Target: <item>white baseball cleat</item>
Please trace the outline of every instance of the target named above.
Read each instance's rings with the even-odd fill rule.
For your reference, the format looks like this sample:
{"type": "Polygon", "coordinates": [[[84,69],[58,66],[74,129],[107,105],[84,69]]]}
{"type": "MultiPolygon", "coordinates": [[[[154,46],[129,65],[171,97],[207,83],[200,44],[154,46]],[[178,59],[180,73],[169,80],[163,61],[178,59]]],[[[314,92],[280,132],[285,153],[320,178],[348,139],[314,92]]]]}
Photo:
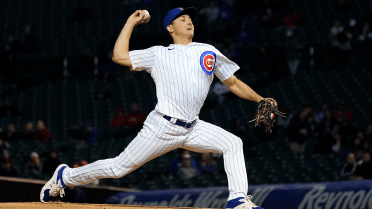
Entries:
{"type": "Polygon", "coordinates": [[[66,187],[62,179],[62,173],[65,168],[68,167],[66,164],[60,164],[56,169],[51,179],[45,184],[41,190],[40,195],[40,201],[46,203],[50,201],[52,199],[59,194],[60,194],[61,198],[65,195],[64,188],[66,187]]]}
{"type": "Polygon", "coordinates": [[[244,198],[242,197],[238,198],[228,201],[226,208],[227,209],[264,209],[254,204],[251,200],[252,196],[250,195],[249,195],[244,198]]]}

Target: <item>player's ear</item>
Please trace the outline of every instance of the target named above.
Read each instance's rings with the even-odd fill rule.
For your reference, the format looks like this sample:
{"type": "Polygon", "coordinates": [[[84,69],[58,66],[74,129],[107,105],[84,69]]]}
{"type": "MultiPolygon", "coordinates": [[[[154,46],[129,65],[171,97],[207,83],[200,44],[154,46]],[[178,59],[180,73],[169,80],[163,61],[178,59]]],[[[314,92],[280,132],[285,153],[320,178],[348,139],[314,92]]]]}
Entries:
{"type": "Polygon", "coordinates": [[[170,34],[174,32],[174,30],[172,26],[173,25],[169,25],[168,24],[167,29],[170,34]]]}

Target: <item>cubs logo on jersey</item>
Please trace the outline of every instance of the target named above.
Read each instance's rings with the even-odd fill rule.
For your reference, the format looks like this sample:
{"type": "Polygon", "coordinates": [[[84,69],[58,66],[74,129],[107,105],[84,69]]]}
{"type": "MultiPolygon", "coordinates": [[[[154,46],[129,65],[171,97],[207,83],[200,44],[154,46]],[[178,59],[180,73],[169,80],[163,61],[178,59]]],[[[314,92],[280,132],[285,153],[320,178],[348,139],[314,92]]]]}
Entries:
{"type": "Polygon", "coordinates": [[[211,75],[213,72],[215,66],[216,58],[216,54],[212,51],[206,51],[201,55],[200,59],[200,63],[201,67],[203,70],[207,75],[211,75]]]}

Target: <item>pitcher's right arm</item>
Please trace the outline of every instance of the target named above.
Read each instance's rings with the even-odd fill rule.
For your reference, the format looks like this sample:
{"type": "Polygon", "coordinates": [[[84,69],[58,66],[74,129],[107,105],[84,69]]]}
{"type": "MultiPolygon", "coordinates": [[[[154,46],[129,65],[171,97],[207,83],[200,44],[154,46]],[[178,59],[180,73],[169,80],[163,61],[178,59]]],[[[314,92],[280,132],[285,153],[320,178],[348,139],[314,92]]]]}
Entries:
{"type": "Polygon", "coordinates": [[[134,26],[144,23],[146,23],[151,19],[149,18],[145,21],[142,20],[145,14],[142,10],[137,10],[128,18],[126,23],[123,28],[116,42],[114,47],[112,60],[116,63],[125,66],[129,67],[132,71],[132,64],[129,55],[129,42],[134,26]]]}

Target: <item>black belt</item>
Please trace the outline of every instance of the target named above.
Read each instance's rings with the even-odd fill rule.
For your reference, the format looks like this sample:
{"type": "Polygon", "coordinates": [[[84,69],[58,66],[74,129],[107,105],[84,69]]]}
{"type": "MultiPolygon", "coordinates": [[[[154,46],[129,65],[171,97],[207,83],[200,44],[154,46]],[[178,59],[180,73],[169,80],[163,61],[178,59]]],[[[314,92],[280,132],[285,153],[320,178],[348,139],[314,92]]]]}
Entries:
{"type": "MultiPolygon", "coordinates": [[[[181,121],[177,119],[175,123],[177,125],[188,128],[194,127],[192,126],[195,124],[196,120],[193,121],[189,123],[181,121]]],[[[165,115],[162,117],[169,121],[171,121],[172,118],[168,116],[165,115]]]]}

